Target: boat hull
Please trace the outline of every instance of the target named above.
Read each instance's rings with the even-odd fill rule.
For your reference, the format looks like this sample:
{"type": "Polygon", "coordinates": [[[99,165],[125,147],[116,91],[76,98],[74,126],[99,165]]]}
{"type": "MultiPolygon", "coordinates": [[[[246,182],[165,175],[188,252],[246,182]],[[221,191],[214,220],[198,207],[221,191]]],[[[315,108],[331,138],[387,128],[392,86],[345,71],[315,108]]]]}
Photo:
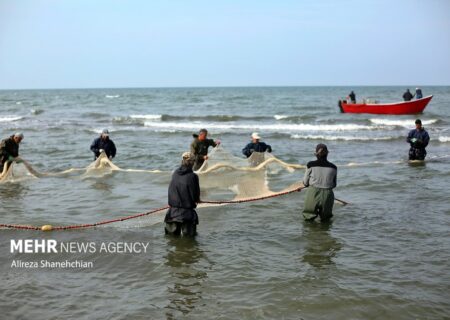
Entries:
{"type": "Polygon", "coordinates": [[[420,99],[395,103],[379,104],[363,104],[359,103],[353,104],[345,103],[339,100],[339,105],[341,112],[346,113],[357,113],[380,114],[391,114],[395,115],[414,114],[418,114],[423,112],[423,111],[431,100],[433,96],[431,95],[420,99]]]}

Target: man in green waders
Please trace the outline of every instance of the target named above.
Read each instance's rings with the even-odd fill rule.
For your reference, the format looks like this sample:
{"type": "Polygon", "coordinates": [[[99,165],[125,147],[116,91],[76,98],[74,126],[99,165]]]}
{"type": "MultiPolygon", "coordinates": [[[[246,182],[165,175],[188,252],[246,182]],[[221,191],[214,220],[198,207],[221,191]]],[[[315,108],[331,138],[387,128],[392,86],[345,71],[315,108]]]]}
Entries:
{"type": "Polygon", "coordinates": [[[307,165],[307,169],[303,180],[303,184],[308,187],[305,202],[303,213],[305,220],[312,221],[318,216],[320,216],[321,221],[328,221],[332,216],[332,212],[334,201],[334,194],[332,189],[336,187],[337,175],[337,167],[332,163],[327,160],[328,152],[327,146],[324,144],[317,144],[315,153],[317,160],[309,162],[307,165]]]}

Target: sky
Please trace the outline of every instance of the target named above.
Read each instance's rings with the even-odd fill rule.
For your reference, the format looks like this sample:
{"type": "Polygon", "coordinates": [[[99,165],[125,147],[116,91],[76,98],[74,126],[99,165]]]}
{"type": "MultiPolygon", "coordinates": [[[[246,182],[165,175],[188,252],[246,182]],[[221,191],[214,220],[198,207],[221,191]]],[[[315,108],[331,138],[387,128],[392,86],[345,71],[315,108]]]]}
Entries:
{"type": "Polygon", "coordinates": [[[272,0],[147,0],[0,0],[0,89],[146,87],[279,86],[418,85],[450,85],[450,0],[272,0]]]}

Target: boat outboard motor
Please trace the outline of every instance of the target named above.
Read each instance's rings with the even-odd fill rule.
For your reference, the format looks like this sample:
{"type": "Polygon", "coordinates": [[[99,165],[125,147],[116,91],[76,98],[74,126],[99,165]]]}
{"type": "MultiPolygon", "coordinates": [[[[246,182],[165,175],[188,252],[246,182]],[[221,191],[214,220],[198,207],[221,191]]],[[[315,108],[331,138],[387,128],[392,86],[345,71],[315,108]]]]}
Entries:
{"type": "Polygon", "coordinates": [[[345,100],[338,100],[338,106],[340,109],[341,113],[345,113],[344,112],[342,105],[343,103],[345,104],[348,102],[345,100]]]}

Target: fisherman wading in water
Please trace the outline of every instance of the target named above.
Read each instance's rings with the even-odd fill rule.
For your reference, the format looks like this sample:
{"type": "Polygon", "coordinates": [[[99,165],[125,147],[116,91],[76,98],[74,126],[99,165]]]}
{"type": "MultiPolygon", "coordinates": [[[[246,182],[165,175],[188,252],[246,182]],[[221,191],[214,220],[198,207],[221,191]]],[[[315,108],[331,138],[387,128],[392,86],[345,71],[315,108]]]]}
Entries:
{"type": "Polygon", "coordinates": [[[194,140],[191,144],[190,148],[191,152],[194,156],[194,163],[193,170],[196,171],[203,165],[204,161],[208,159],[208,149],[210,146],[215,147],[220,144],[220,141],[211,139],[207,139],[208,131],[205,129],[201,129],[198,134],[193,134],[194,140]]]}
{"type": "Polygon", "coordinates": [[[105,152],[110,161],[111,160],[116,156],[116,147],[114,143],[109,137],[109,131],[106,129],[104,129],[101,134],[100,137],[96,138],[92,143],[90,147],[91,150],[94,154],[96,160],[100,155],[101,153],[105,152]]]}
{"type": "Polygon", "coordinates": [[[415,122],[416,128],[410,131],[408,135],[406,140],[410,145],[409,156],[409,160],[424,160],[427,153],[425,148],[426,148],[430,140],[428,132],[422,127],[422,123],[420,119],[417,119],[415,122]]]}
{"type": "Polygon", "coordinates": [[[189,152],[185,152],[182,156],[182,162],[180,167],[173,173],[168,192],[168,203],[170,207],[167,212],[165,218],[165,233],[167,234],[180,235],[181,233],[185,236],[196,236],[196,227],[198,223],[198,216],[195,209],[200,201],[200,191],[199,178],[192,170],[195,160],[194,156],[189,152]]]}
{"type": "Polygon", "coordinates": [[[337,167],[332,163],[327,160],[328,152],[327,146],[324,144],[317,144],[315,153],[317,160],[309,162],[304,176],[303,183],[305,187],[308,187],[304,206],[303,215],[305,220],[312,221],[318,216],[320,216],[321,221],[328,221],[332,216],[332,211],[334,203],[334,195],[333,190],[336,186],[337,182],[337,167]]]}
{"type": "Polygon", "coordinates": [[[19,145],[25,136],[21,133],[17,133],[1,141],[0,146],[0,174],[2,173],[6,164],[6,170],[10,163],[14,161],[19,162],[21,161],[19,157],[19,145]]]}

